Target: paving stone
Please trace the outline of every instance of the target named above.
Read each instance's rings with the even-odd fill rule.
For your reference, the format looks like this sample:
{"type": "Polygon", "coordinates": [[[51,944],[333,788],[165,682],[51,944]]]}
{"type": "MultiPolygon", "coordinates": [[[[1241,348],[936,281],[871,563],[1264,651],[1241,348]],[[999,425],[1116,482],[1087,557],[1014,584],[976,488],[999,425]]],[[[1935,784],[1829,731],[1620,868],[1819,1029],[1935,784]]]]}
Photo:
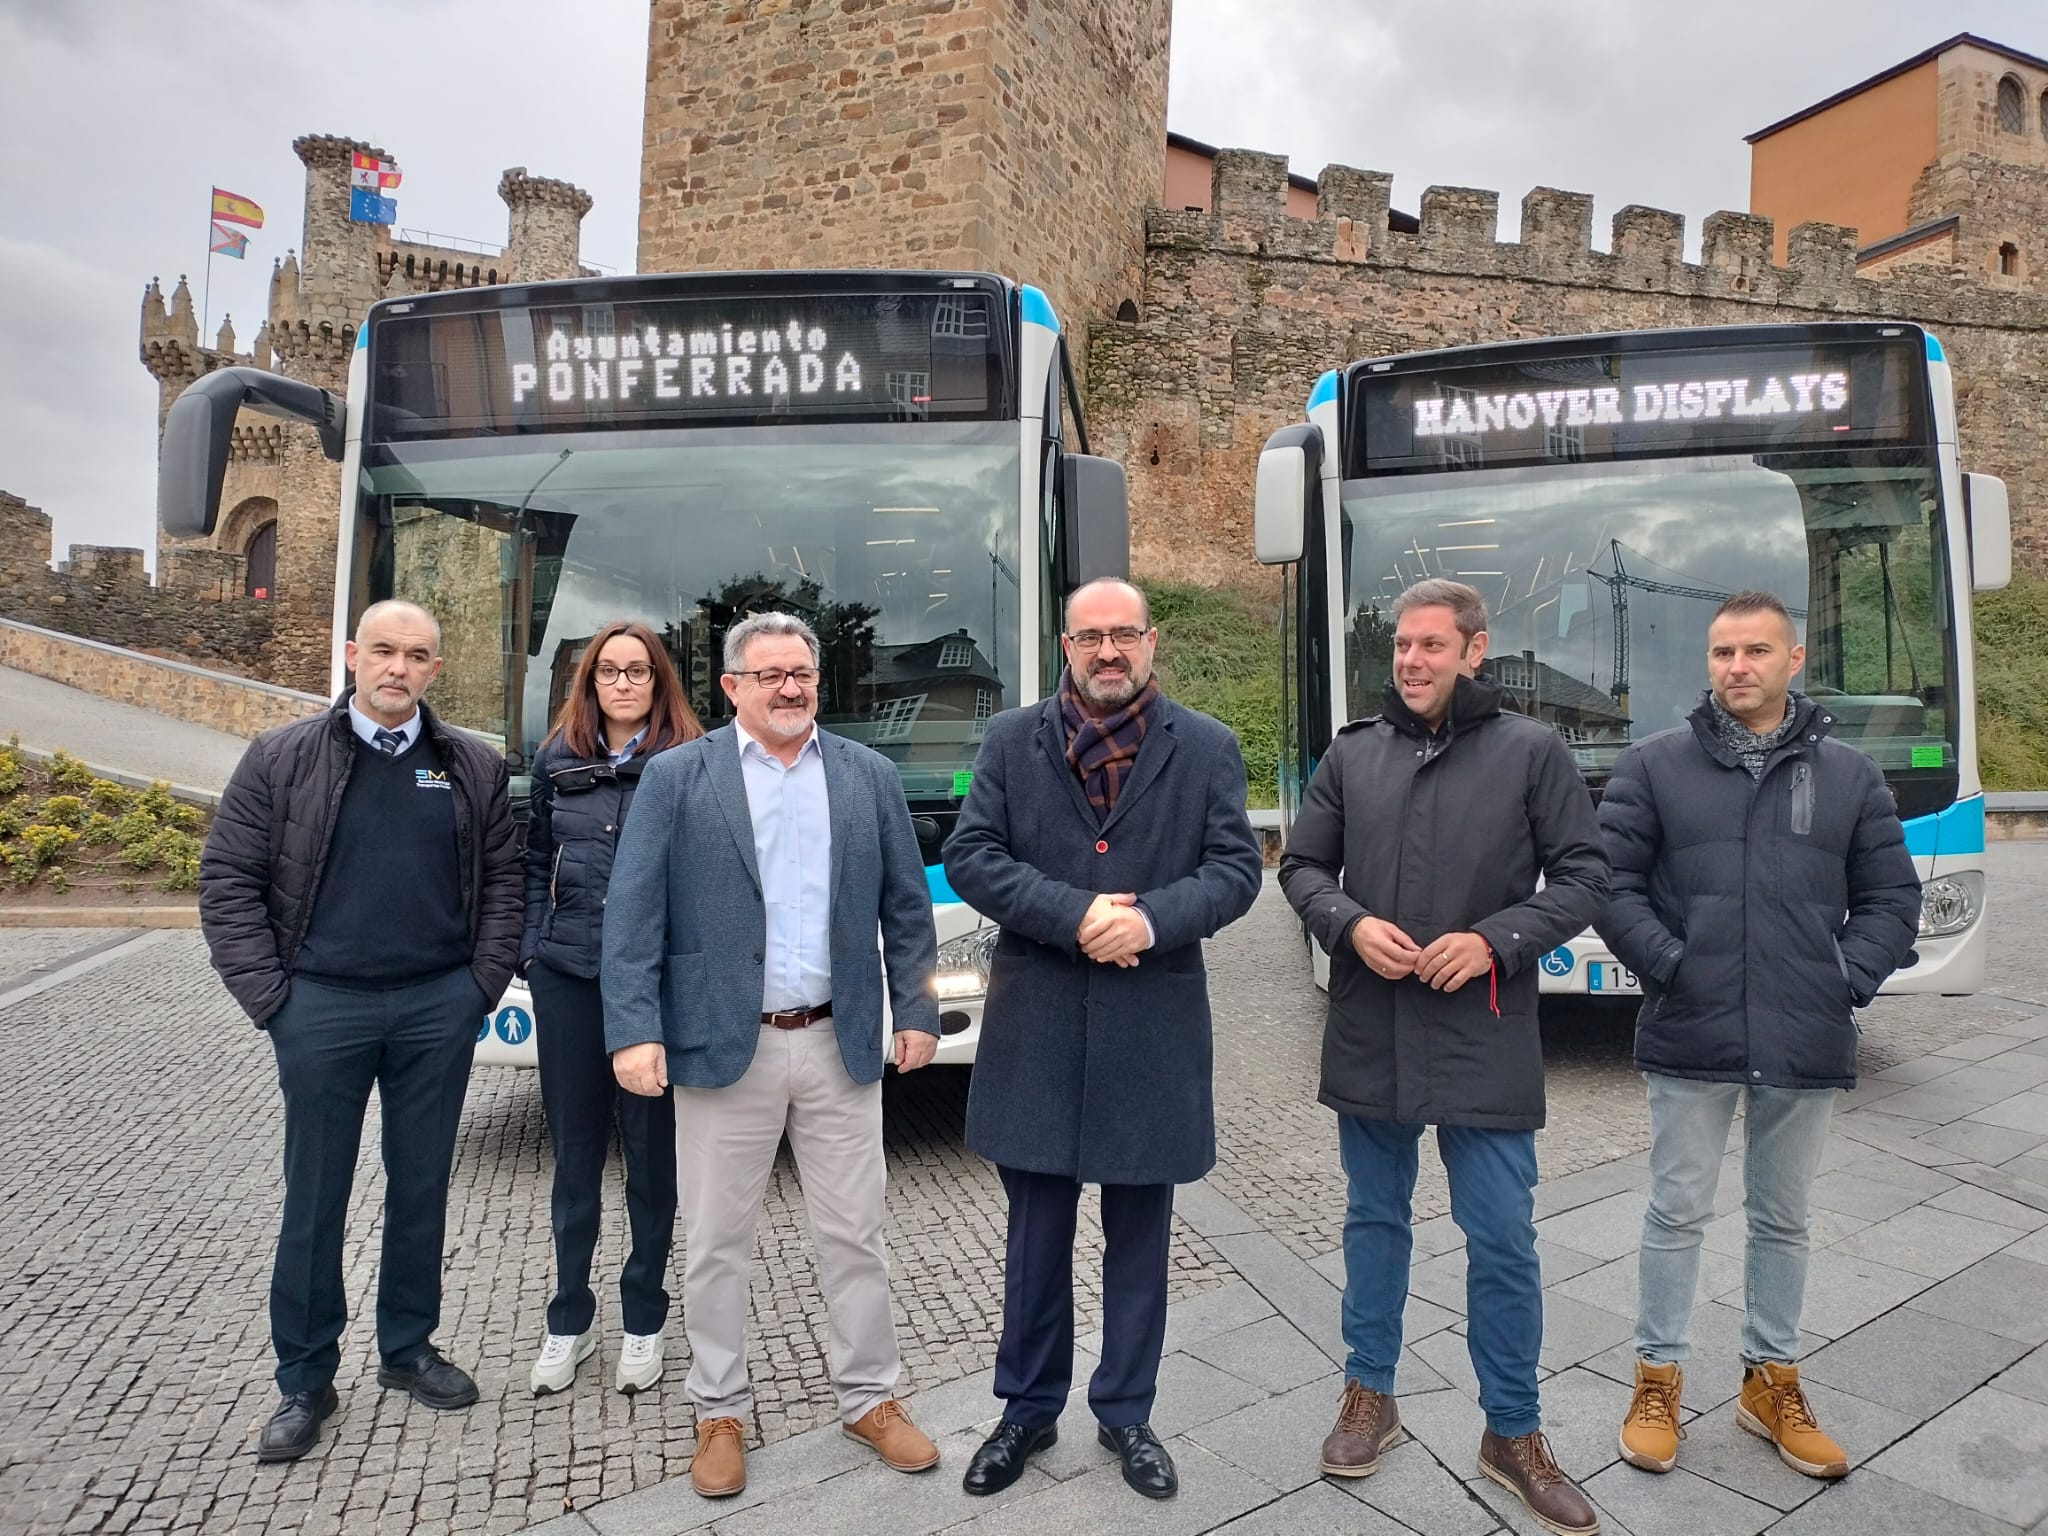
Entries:
{"type": "Polygon", "coordinates": [[[1319,1480],[1320,1445],[1335,1423],[1344,1388],[1340,1377],[1329,1376],[1218,1417],[1188,1432],[1187,1438],[1276,1489],[1286,1491],[1306,1486],[1319,1480]]]}
{"type": "MultiPolygon", "coordinates": [[[[1733,1400],[1689,1422],[1679,1451],[1683,1467],[1730,1490],[1782,1510],[1791,1510],[1823,1491],[1825,1484],[1785,1466],[1772,1443],[1739,1427],[1733,1400]]],[[[1917,1417],[1813,1381],[1807,1384],[1807,1395],[1820,1425],[1844,1447],[1853,1469],[1872,1459],[1919,1424],[1917,1417]]]]}
{"type": "Polygon", "coordinates": [[[2041,1265],[2048,1265],[2048,1237],[2037,1231],[2022,1238],[2010,1245],[2005,1251],[2008,1256],[2041,1265]]]}
{"type": "Polygon", "coordinates": [[[1107,1462],[1083,1475],[982,1513],[962,1511],[976,1536],[1041,1536],[1050,1531],[1065,1536],[1126,1536],[1144,1532],[1176,1533],[1208,1530],[1275,1500],[1274,1488],[1184,1438],[1167,1444],[1179,1474],[1180,1490],[1172,1500],[1154,1501],[1140,1497],[1123,1485],[1119,1466],[1107,1462]]]}
{"type": "Polygon", "coordinates": [[[1998,1390],[2048,1405],[2048,1345],[2034,1350],[2003,1373],[1992,1383],[1998,1390]]]}
{"type": "Polygon", "coordinates": [[[1872,1075],[1876,1079],[1899,1082],[1908,1085],[1923,1083],[1959,1069],[1954,1058],[1927,1056],[1898,1063],[1872,1075]]]}
{"type": "Polygon", "coordinates": [[[1462,1318],[1466,1308],[1466,1285],[1467,1251],[1462,1247],[1423,1261],[1410,1263],[1410,1295],[1422,1297],[1437,1306],[1462,1318]]]}
{"type": "MultiPolygon", "coordinates": [[[[1703,1237],[1703,1247],[1740,1261],[1747,1255],[1747,1209],[1738,1209],[1717,1217],[1709,1223],[1703,1237]]],[[[1809,1209],[1808,1225],[1810,1242],[1815,1249],[1831,1246],[1872,1224],[1868,1219],[1813,1205],[1809,1209]]]]}
{"type": "MultiPolygon", "coordinates": [[[[2010,1251],[1992,1257],[1912,1298],[1909,1306],[2033,1345],[2048,1341],[2048,1267],[2027,1261],[2010,1251]]],[[[2039,1232],[2015,1247],[2045,1236],[2039,1232]]]]}
{"type": "Polygon", "coordinates": [[[1968,1117],[1972,1122],[1997,1126],[2048,1137],[2048,1093],[2028,1090],[1977,1111],[1968,1117]]]}
{"type": "Polygon", "coordinates": [[[1445,1214],[1414,1223],[1412,1228],[1413,1238],[1413,1258],[1417,1261],[1456,1249],[1464,1248],[1465,1236],[1450,1215],[1445,1214]]]}
{"type": "Polygon", "coordinates": [[[1926,1202],[1924,1207],[1957,1213],[2023,1232],[2048,1226],[2048,1211],[1995,1193],[1972,1184],[1965,1183],[1926,1202]]]}
{"type": "Polygon", "coordinates": [[[1539,1219],[1582,1206],[1617,1193],[1648,1188],[1648,1168],[1623,1162],[1613,1162],[1541,1182],[1534,1194],[1534,1208],[1539,1219]]]}
{"type": "Polygon", "coordinates": [[[1929,1417],[1997,1376],[2026,1350],[2020,1342],[1911,1307],[1900,1307],[1875,1319],[1802,1360],[1802,1377],[1884,1404],[1910,1402],[1917,1413],[1929,1417]]]}
{"type": "Polygon", "coordinates": [[[1479,1395],[1477,1376],[1470,1362],[1468,1342],[1462,1333],[1447,1330],[1428,1338],[1403,1354],[1415,1356],[1441,1380],[1476,1403],[1479,1395]]]}
{"type": "Polygon", "coordinates": [[[1832,1251],[1858,1256],[1934,1279],[1945,1279],[2018,1238],[2020,1230],[1923,1204],[1870,1226],[1837,1244],[1832,1251]]]}
{"type": "Polygon", "coordinates": [[[1543,1283],[1546,1287],[1598,1267],[1605,1261],[1540,1237],[1536,1243],[1543,1283]]]}
{"type": "MultiPolygon", "coordinates": [[[[1742,1370],[1740,1350],[1745,1315],[1742,1308],[1711,1301],[1697,1305],[1692,1313],[1690,1335],[1692,1355],[1684,1368],[1683,1408],[1687,1414],[1699,1414],[1734,1397],[1740,1388],[1742,1370]]],[[[1632,1387],[1636,1356],[1632,1338],[1584,1362],[1584,1367],[1632,1387]]],[[[1815,1334],[1801,1333],[1802,1358],[1828,1343],[1815,1334]]]]}
{"type": "MultiPolygon", "coordinates": [[[[1839,1338],[1919,1293],[1930,1284],[1930,1278],[1835,1249],[1822,1249],[1811,1254],[1801,1321],[1802,1329],[1830,1339],[1839,1338]]],[[[1745,1304],[1741,1288],[1735,1288],[1715,1299],[1737,1306],[1745,1304]]]]}
{"type": "Polygon", "coordinates": [[[1641,1190],[1630,1189],[1537,1221],[1536,1229],[1538,1237],[1604,1260],[1611,1260],[1634,1250],[1640,1241],[1646,1197],[1641,1190]]]}
{"type": "Polygon", "coordinates": [[[1942,1499],[1867,1467],[1824,1488],[1819,1495],[1770,1528],[1772,1536],[2015,1536],[2017,1528],[1942,1499]]]}
{"type": "Polygon", "coordinates": [[[1414,1531],[1436,1536],[1482,1536],[1499,1528],[1498,1519],[1487,1506],[1472,1495],[1454,1467],[1469,1470],[1476,1466],[1477,1440],[1447,1464],[1419,1440],[1411,1440],[1382,1454],[1378,1471],[1369,1478],[1331,1481],[1342,1492],[1368,1505],[1414,1531]]]}
{"type": "Polygon", "coordinates": [[[1953,1187],[1956,1180],[1947,1169],[1955,1164],[1970,1161],[1965,1154],[1947,1151],[1917,1140],[1898,1139],[1898,1147],[1904,1151],[1866,1144],[1862,1155],[1844,1167],[1844,1172],[1928,1198],[1953,1187]]]}
{"type": "Polygon", "coordinates": [[[1189,1354],[1269,1393],[1279,1393],[1329,1376],[1331,1360],[1282,1317],[1272,1317],[1188,1347],[1189,1354]]]}
{"type": "Polygon", "coordinates": [[[1958,1041],[1938,1049],[1931,1054],[1939,1057],[1956,1059],[1960,1061],[1976,1061],[1997,1055],[2012,1048],[2011,1037],[1997,1034],[1985,1034],[1958,1041]]]}
{"type": "MultiPolygon", "coordinates": [[[[1638,1313],[1640,1253],[1632,1253],[1548,1288],[1554,1292],[1631,1319],[1638,1313]]],[[[1741,1258],[1703,1247],[1701,1251],[1697,1294],[1713,1296],[1742,1283],[1744,1268],[1741,1258]]]]}
{"type": "Polygon", "coordinates": [[[1176,1188],[1173,1214],[1202,1236],[1259,1231],[1260,1227],[1256,1219],[1236,1205],[1207,1179],[1176,1188]]]}
{"type": "MultiPolygon", "coordinates": [[[[1262,1389],[1190,1355],[1174,1353],[1162,1361],[1158,1377],[1157,1397],[1150,1421],[1162,1439],[1173,1436],[1269,1395],[1262,1389]]],[[[1093,1424],[1087,1427],[1087,1435],[1093,1439],[1093,1424]]]]}
{"type": "MultiPolygon", "coordinates": [[[[2036,1053],[2020,1049],[2014,1049],[1975,1064],[1951,1075],[1974,1088],[1984,1084],[2003,1084],[2003,1094],[2021,1088],[2037,1087],[2048,1080],[2048,1059],[2036,1053]]],[[[2035,1027],[2048,1027],[2048,1021],[2036,1021],[2035,1027]]]]}
{"type": "Polygon", "coordinates": [[[1557,1372],[1586,1360],[1633,1336],[1635,1319],[1549,1291],[1544,1293],[1544,1333],[1539,1359],[1543,1367],[1557,1372]]]}
{"type": "Polygon", "coordinates": [[[1348,1536],[1408,1536],[1409,1529],[1319,1480],[1219,1527],[1219,1536],[1301,1536],[1306,1532],[1348,1536]]]}
{"type": "Polygon", "coordinates": [[[1268,1303],[1335,1361],[1341,1362],[1345,1353],[1341,1335],[1341,1291],[1273,1236],[1263,1233],[1219,1236],[1212,1241],[1239,1275],[1255,1288],[1268,1303]]]}
{"type": "MultiPolygon", "coordinates": [[[[1235,1281],[1171,1304],[1168,1313],[1164,1351],[1171,1352],[1275,1314],[1271,1304],[1244,1281],[1235,1281]]],[[[1092,1348],[1099,1354],[1100,1330],[1090,1334],[1092,1348]]]]}
{"type": "Polygon", "coordinates": [[[1896,1118],[1904,1116],[1926,1124],[1914,1134],[1930,1136],[1934,1130],[1968,1116],[2011,1095],[2014,1085],[2008,1083],[1997,1089],[1964,1090],[1955,1086],[1956,1077],[1950,1076],[1904,1090],[1872,1106],[1872,1112],[1896,1118]]]}
{"type": "Polygon", "coordinates": [[[856,1469],[811,1485],[795,1488],[737,1513],[720,1513],[712,1529],[716,1536],[779,1536],[800,1530],[807,1536],[870,1536],[877,1531],[923,1532],[937,1530],[1056,1486],[1051,1476],[1032,1465],[1012,1488],[983,1499],[971,1499],[960,1487],[960,1477],[983,1436],[972,1430],[937,1437],[942,1459],[938,1466],[924,1473],[904,1474],[882,1465],[871,1455],[856,1469]]]}
{"type": "Polygon", "coordinates": [[[1683,1532],[1687,1536],[1754,1536],[1779,1518],[1779,1511],[1688,1472],[1682,1464],[1670,1474],[1651,1475],[1618,1461],[1583,1485],[1589,1496],[1637,1533],[1683,1532]]]}
{"type": "Polygon", "coordinates": [[[1884,1475],[2017,1526],[2026,1527],[2048,1516],[2048,1419],[2040,1404],[1987,1387],[1966,1397],[1875,1460],[1873,1466],[1884,1475]]]}

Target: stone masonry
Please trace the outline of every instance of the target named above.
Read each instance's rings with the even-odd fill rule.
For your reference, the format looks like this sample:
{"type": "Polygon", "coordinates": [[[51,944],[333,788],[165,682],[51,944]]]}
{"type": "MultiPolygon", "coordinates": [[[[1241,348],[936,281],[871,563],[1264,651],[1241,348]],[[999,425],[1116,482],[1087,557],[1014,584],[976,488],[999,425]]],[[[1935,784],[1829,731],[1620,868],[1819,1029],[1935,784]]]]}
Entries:
{"type": "Polygon", "coordinates": [[[1540,187],[1523,199],[1520,241],[1496,241],[1497,193],[1437,186],[1422,193],[1418,233],[1388,230],[1390,176],[1332,165],[1319,176],[1316,217],[1288,217],[1284,157],[1229,150],[1217,154],[1211,212],[1150,211],[1141,319],[1092,325],[1089,404],[1096,449],[1124,460],[1130,473],[1134,567],[1151,574],[1208,582],[1253,581],[1250,488],[1258,452],[1271,430],[1302,418],[1307,395],[1320,372],[1358,358],[1455,344],[1599,330],[1848,318],[1893,318],[1922,322],[1939,333],[1954,367],[1965,466],[2003,476],[2011,494],[2016,560],[2048,575],[2048,502],[2036,488],[2047,469],[2038,424],[2048,412],[2048,295],[1955,269],[1902,265],[1880,281],[1855,275],[1856,232],[1814,223],[1790,231],[1786,265],[1773,265],[1770,220],[1720,211],[1704,220],[1701,263],[1682,261],[1683,216],[1636,205],[1615,214],[1607,252],[1593,249],[1591,197],[1540,187]]]}
{"type": "Polygon", "coordinates": [[[643,154],[639,265],[642,271],[887,265],[993,271],[1044,286],[1062,317],[1079,325],[1137,299],[1145,209],[1158,203],[1164,177],[1164,125],[1170,5],[1164,0],[756,0],[711,7],[691,0],[653,0],[643,154]]]}

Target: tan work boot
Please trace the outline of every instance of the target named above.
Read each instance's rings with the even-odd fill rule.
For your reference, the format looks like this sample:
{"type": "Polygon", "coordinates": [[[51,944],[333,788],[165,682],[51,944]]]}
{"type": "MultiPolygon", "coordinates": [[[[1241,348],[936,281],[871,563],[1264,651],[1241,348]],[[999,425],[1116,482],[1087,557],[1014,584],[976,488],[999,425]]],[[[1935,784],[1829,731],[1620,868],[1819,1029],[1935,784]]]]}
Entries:
{"type": "Polygon", "coordinates": [[[1592,1536],[1600,1530],[1599,1517],[1578,1487],[1558,1466],[1541,1431],[1512,1438],[1497,1436],[1489,1429],[1483,1433],[1478,1466],[1482,1474],[1516,1494],[1539,1525],[1558,1536],[1592,1536]]]}
{"type": "Polygon", "coordinates": [[[697,1444],[690,1471],[693,1488],[701,1496],[712,1498],[730,1497],[742,1491],[747,1483],[742,1423],[738,1418],[724,1417],[699,1422],[697,1426],[697,1444]]]}
{"type": "Polygon", "coordinates": [[[1380,1455],[1401,1442],[1406,1437],[1393,1396],[1364,1388],[1356,1379],[1347,1379],[1336,1424],[1321,1446],[1321,1471],[1328,1475],[1353,1478],[1369,1477],[1376,1472],[1380,1455]]]}
{"type": "Polygon", "coordinates": [[[937,1445],[913,1423],[904,1405],[889,1398],[878,1404],[858,1420],[844,1426],[845,1436],[872,1445],[887,1466],[901,1472],[919,1472],[935,1466],[941,1457],[937,1445]]]}
{"type": "Polygon", "coordinates": [[[1819,1428],[1799,1382],[1797,1365],[1768,1362],[1746,1366],[1736,1414],[1740,1427],[1775,1443],[1781,1459],[1795,1470],[1813,1478],[1830,1479],[1844,1477],[1849,1469],[1845,1450],[1819,1428]]]}
{"type": "Polygon", "coordinates": [[[1676,1463],[1679,1440],[1684,1436],[1679,1420],[1683,1375],[1677,1363],[1657,1364],[1638,1358],[1635,1367],[1635,1394],[1620,1433],[1620,1449],[1623,1459],[1638,1468],[1659,1473],[1669,1472],[1676,1463]]]}

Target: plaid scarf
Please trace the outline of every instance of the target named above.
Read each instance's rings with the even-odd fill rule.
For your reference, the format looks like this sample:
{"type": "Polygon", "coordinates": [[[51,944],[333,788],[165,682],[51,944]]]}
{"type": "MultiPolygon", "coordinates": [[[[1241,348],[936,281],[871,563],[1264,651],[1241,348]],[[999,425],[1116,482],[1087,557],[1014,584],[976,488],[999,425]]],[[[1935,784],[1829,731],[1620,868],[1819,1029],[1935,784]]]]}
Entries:
{"type": "Polygon", "coordinates": [[[1769,754],[1791,734],[1797,723],[1797,696],[1788,697],[1785,718],[1769,732],[1759,733],[1751,730],[1729,712],[1716,695],[1709,691],[1708,695],[1718,739],[1736,754],[1753,779],[1761,780],[1769,754]]]}
{"type": "Polygon", "coordinates": [[[1071,669],[1062,672],[1057,697],[1068,742],[1066,756],[1082,780],[1089,803],[1103,819],[1113,810],[1124,780],[1135,762],[1148,728],[1148,711],[1160,693],[1154,677],[1125,705],[1100,719],[1086,711],[1073,684],[1071,669]]]}

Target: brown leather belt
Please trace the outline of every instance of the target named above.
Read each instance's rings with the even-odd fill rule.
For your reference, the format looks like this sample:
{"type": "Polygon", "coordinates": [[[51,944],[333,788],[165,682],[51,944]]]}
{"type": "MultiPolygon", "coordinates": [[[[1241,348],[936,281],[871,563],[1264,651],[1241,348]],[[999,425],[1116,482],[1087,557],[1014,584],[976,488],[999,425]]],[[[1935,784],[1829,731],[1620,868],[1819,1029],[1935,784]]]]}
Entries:
{"type": "Polygon", "coordinates": [[[761,1016],[763,1025],[785,1030],[801,1029],[831,1016],[832,1006],[829,1001],[806,1009],[775,1012],[764,1012],[761,1016]]]}

